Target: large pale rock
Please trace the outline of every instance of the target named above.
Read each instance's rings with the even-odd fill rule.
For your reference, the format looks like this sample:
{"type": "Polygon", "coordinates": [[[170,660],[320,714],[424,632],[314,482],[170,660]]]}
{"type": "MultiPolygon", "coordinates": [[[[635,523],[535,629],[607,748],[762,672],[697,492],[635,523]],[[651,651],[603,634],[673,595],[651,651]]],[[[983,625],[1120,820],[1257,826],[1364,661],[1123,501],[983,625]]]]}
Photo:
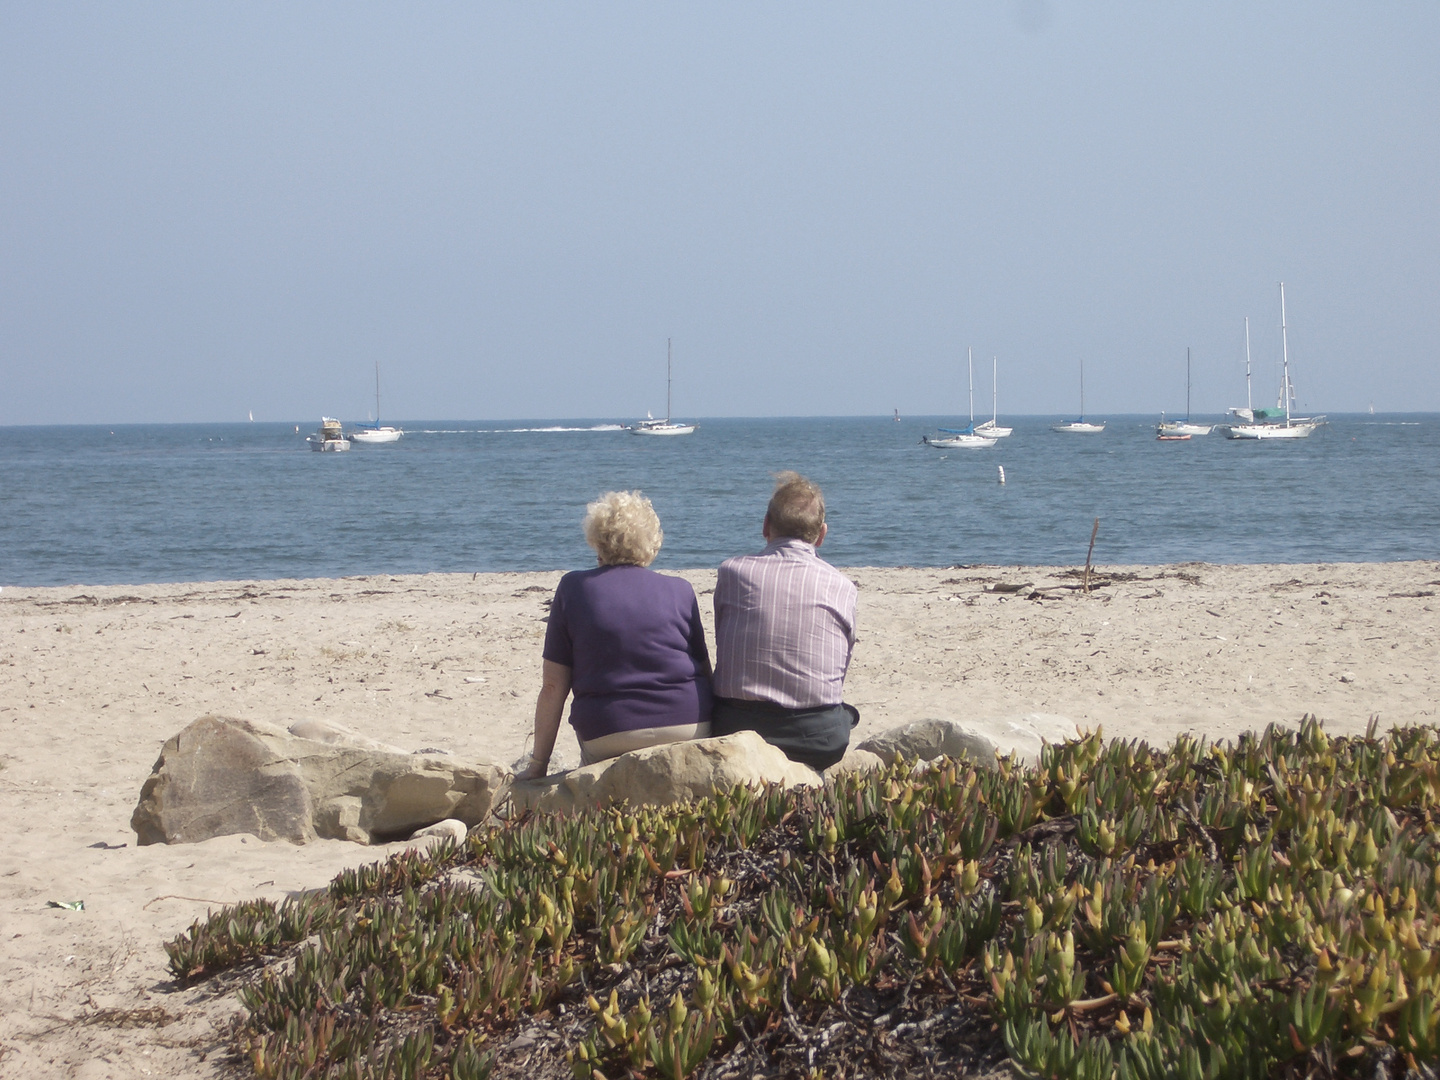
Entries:
{"type": "Polygon", "coordinates": [[[889,766],[900,760],[929,761],[941,757],[965,758],[979,765],[994,767],[996,755],[1012,755],[1025,764],[1037,764],[1042,745],[1077,737],[1077,726],[1065,717],[1052,714],[1033,713],[1017,718],[978,721],[964,724],[944,719],[927,719],[890,729],[861,743],[852,753],[869,751],[889,766]]]}
{"type": "Polygon", "coordinates": [[[354,729],[333,720],[313,718],[306,718],[291,724],[287,730],[296,737],[333,746],[348,746],[400,754],[409,753],[403,748],[372,739],[354,729]]]}
{"type": "Polygon", "coordinates": [[[996,744],[979,732],[950,720],[926,719],[890,729],[861,743],[856,749],[878,756],[887,766],[902,760],[929,761],[940,757],[965,758],[977,764],[994,767],[996,744]]]}
{"type": "Polygon", "coordinates": [[[860,774],[885,768],[888,764],[886,760],[873,752],[856,747],[847,750],[841,760],[825,770],[826,779],[831,779],[853,773],[860,774]]]}
{"type": "Polygon", "coordinates": [[[131,822],[140,844],[193,842],[231,833],[251,833],[264,840],[283,839],[299,844],[318,838],[346,839],[366,843],[406,838],[418,829],[451,817],[473,826],[484,820],[505,788],[509,774],[492,764],[466,765],[446,756],[414,755],[345,742],[326,743],[299,737],[270,724],[211,715],[198,719],[166,743],[150,777],[146,781],[131,822]]]}
{"type": "Polygon", "coordinates": [[[509,793],[518,810],[570,811],[619,804],[663,806],[702,798],[743,785],[778,783],[787,788],[823,783],[817,771],[791,760],[756,733],[747,731],[722,737],[667,744],[634,751],[606,761],[535,781],[514,781],[509,793]]]}

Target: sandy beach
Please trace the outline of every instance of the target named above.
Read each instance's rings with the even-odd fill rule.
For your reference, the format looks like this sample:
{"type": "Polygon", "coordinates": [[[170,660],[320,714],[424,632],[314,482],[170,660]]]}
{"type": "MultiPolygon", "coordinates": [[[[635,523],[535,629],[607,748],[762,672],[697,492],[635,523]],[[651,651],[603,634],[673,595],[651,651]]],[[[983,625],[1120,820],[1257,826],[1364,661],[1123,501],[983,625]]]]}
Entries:
{"type": "MultiPolygon", "coordinates": [[[[374,860],[393,850],[326,841],[302,848],[237,836],[172,847],[137,847],[128,819],[164,740],[208,711],[287,725],[308,717],[340,721],[377,740],[509,764],[527,749],[547,605],[559,571],[106,587],[6,588],[0,594],[0,811],[6,838],[0,873],[0,1077],[220,1077],[233,1069],[225,1034],[239,1007],[215,987],[180,991],[170,983],[161,943],[218,905],[321,886],[343,867],[374,860]],[[79,899],[83,912],[47,906],[79,899]]],[[[1063,568],[847,569],[860,588],[860,631],[846,692],[863,716],[857,738],[915,719],[991,720],[1045,712],[1112,735],[1164,744],[1181,731],[1219,739],[1314,712],[1336,733],[1362,732],[1372,716],[1383,726],[1435,722],[1440,693],[1440,563],[1105,567],[1089,596],[1063,568]],[[1042,600],[987,588],[1053,587],[1042,600]]],[[[695,587],[709,627],[714,571],[684,572],[695,587]]],[[[567,726],[557,756],[572,765],[579,756],[567,726]]]]}

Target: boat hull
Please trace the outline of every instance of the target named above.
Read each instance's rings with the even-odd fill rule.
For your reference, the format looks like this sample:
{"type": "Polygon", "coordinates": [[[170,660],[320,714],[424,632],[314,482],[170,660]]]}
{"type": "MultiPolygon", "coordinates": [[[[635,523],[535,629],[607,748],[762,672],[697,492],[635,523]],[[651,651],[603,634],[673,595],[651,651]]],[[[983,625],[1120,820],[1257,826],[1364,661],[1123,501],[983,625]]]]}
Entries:
{"type": "Polygon", "coordinates": [[[932,439],[927,436],[923,440],[926,445],[940,449],[983,449],[995,446],[998,440],[994,437],[987,437],[978,435],[956,435],[948,437],[932,439]]]}
{"type": "Polygon", "coordinates": [[[1220,431],[1227,439],[1246,440],[1296,439],[1309,437],[1318,425],[1309,423],[1293,423],[1288,425],[1284,424],[1250,424],[1220,425],[1220,431]]]}
{"type": "Polygon", "coordinates": [[[665,423],[642,423],[630,427],[630,432],[635,435],[658,436],[676,436],[692,434],[698,425],[688,425],[665,423]]]}
{"type": "Polygon", "coordinates": [[[1080,421],[1055,424],[1050,427],[1052,431],[1060,433],[1087,434],[1098,434],[1103,432],[1105,427],[1104,421],[1098,424],[1080,421]]]}
{"type": "Polygon", "coordinates": [[[988,438],[1000,438],[1009,437],[1013,432],[1013,428],[997,426],[993,421],[976,425],[975,433],[988,438]]]}
{"type": "Polygon", "coordinates": [[[402,437],[404,431],[391,427],[357,429],[349,433],[349,438],[353,441],[365,445],[377,445],[395,443],[402,437]]]}

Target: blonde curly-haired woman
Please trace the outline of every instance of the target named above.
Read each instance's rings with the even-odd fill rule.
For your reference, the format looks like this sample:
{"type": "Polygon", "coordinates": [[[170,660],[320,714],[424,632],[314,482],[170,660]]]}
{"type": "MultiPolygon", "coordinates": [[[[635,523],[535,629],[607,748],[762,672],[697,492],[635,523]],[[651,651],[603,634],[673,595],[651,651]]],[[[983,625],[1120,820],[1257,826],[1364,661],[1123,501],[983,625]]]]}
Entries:
{"type": "Polygon", "coordinates": [[[651,745],[708,737],[712,702],[711,666],[697,599],[689,582],[647,569],[660,550],[664,535],[651,502],[638,492],[607,492],[588,505],[583,534],[597,555],[597,567],[564,575],[552,603],[543,652],[543,675],[534,720],[534,750],[519,779],[545,776],[568,696],[574,695],[570,716],[586,765],[651,745]]]}

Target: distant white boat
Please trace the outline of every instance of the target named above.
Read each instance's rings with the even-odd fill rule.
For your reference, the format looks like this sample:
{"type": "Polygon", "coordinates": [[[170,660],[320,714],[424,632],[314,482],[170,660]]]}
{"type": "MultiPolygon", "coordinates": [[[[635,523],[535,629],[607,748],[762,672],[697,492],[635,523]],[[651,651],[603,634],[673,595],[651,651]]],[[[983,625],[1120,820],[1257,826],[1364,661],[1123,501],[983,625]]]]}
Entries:
{"type": "Polygon", "coordinates": [[[975,426],[973,408],[973,350],[967,349],[967,359],[969,370],[969,387],[970,425],[965,429],[940,428],[941,436],[934,438],[925,435],[921,440],[927,445],[942,449],[962,448],[969,449],[980,449],[993,447],[999,438],[992,433],[981,433],[975,426]]]}
{"type": "Polygon", "coordinates": [[[343,434],[342,425],[339,420],[322,416],[321,427],[306,438],[312,450],[326,452],[341,452],[351,450],[350,440],[343,434]]]}
{"type": "Polygon", "coordinates": [[[1190,419],[1191,371],[1191,350],[1187,346],[1187,375],[1186,386],[1187,390],[1186,415],[1184,421],[1165,421],[1163,411],[1161,420],[1156,429],[1157,439],[1164,441],[1178,441],[1196,435],[1209,435],[1213,425],[1193,424],[1190,419]]]}
{"type": "Polygon", "coordinates": [[[998,426],[998,357],[992,356],[992,419],[975,426],[975,432],[986,437],[999,438],[1009,437],[1013,432],[1013,428],[998,426]]]}
{"type": "Polygon", "coordinates": [[[659,436],[676,436],[692,434],[698,425],[676,423],[671,420],[671,395],[673,364],[671,340],[667,338],[667,414],[664,420],[655,419],[647,410],[647,418],[632,425],[629,430],[636,435],[659,436]]]}
{"type": "Polygon", "coordinates": [[[1293,417],[1291,409],[1295,391],[1289,377],[1288,356],[1288,332],[1285,308],[1284,285],[1281,281],[1280,286],[1282,345],[1282,378],[1279,403],[1273,408],[1254,409],[1250,393],[1250,376],[1251,372],[1248,317],[1245,322],[1246,330],[1247,405],[1246,409],[1232,408],[1229,414],[1240,422],[1218,425],[1218,429],[1227,439],[1242,440],[1305,439],[1327,421],[1324,416],[1308,417],[1293,417]]]}
{"type": "Polygon", "coordinates": [[[376,398],[376,419],[374,424],[355,428],[349,433],[349,438],[361,444],[368,445],[396,443],[404,434],[402,430],[391,426],[380,425],[380,391],[378,359],[375,364],[376,398]]]}
{"type": "Polygon", "coordinates": [[[1098,434],[1104,432],[1105,422],[1089,422],[1084,419],[1084,394],[1083,359],[1080,364],[1080,415],[1076,420],[1062,422],[1051,425],[1051,430],[1060,433],[1098,434]]]}

